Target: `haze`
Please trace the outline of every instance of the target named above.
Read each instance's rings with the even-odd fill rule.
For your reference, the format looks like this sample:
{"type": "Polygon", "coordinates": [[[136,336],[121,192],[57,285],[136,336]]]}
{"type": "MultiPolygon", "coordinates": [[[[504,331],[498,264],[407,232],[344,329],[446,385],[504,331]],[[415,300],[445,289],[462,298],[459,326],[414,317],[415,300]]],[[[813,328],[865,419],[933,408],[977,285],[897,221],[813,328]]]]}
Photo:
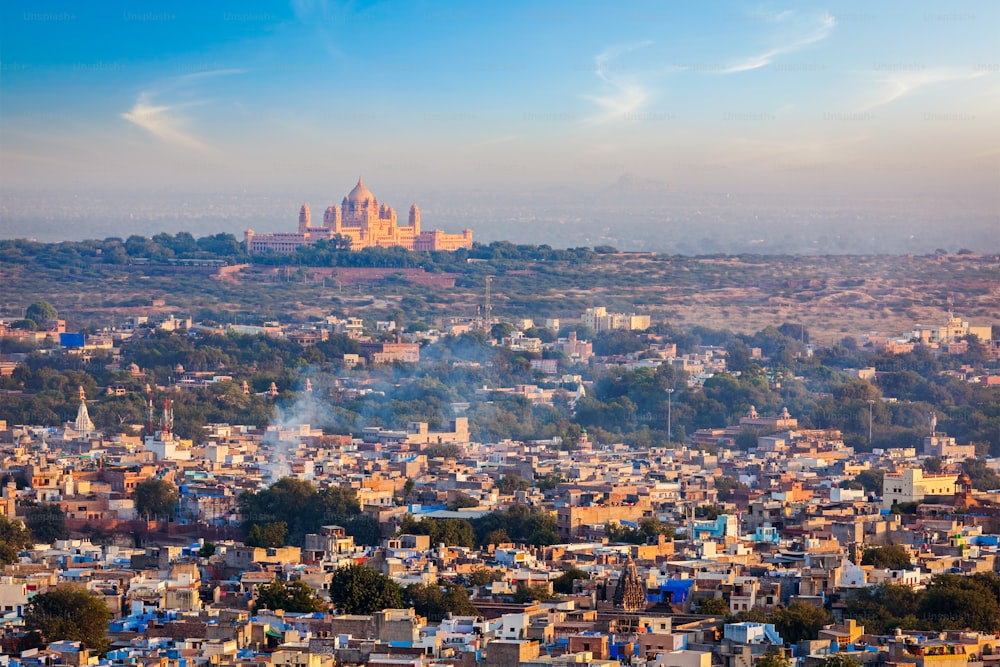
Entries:
{"type": "Polygon", "coordinates": [[[284,6],[268,2],[211,5],[6,2],[0,11],[2,236],[61,240],[185,230],[201,233],[292,230],[301,202],[320,210],[342,198],[361,174],[379,199],[402,209],[417,201],[428,224],[454,230],[471,226],[477,239],[686,252],[925,252],[937,248],[1000,251],[1000,59],[995,38],[1000,6],[990,2],[838,2],[833,4],[538,2],[482,6],[456,2],[331,3],[305,0],[284,6]]]}

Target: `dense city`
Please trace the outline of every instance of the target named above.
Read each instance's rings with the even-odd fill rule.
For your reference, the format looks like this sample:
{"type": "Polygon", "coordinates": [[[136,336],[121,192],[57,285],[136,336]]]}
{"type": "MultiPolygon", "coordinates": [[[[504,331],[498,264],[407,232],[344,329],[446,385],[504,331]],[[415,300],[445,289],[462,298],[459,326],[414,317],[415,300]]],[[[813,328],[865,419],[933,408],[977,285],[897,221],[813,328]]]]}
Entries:
{"type": "Polygon", "coordinates": [[[23,319],[0,321],[0,437],[4,475],[0,599],[6,665],[463,665],[652,665],[670,667],[925,665],[959,667],[987,665],[998,647],[1000,507],[997,344],[990,329],[952,314],[893,336],[867,335],[829,347],[813,345],[803,326],[783,322],[753,335],[678,330],[644,315],[591,307],[570,321],[494,317],[487,289],[479,317],[422,322],[331,316],[315,322],[228,324],[171,316],[142,316],[76,333],[47,301],[30,304],[23,319]]]}

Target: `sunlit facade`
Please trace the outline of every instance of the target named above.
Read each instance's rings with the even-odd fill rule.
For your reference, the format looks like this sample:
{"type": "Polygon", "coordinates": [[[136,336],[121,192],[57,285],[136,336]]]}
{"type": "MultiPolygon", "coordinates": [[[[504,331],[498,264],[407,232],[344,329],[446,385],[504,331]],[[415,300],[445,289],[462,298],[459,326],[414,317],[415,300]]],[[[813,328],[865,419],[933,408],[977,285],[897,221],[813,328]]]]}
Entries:
{"type": "Polygon", "coordinates": [[[421,231],[420,212],[416,204],[411,206],[407,225],[398,225],[396,210],[379,202],[359,178],[358,183],[344,199],[339,207],[331,206],[326,209],[322,226],[312,227],[310,208],[304,204],[300,210],[297,232],[266,234],[258,234],[248,229],[245,235],[247,251],[252,254],[294,252],[297,248],[314,243],[322,239],[330,240],[338,237],[350,240],[350,248],[355,250],[373,247],[399,247],[419,251],[450,251],[472,247],[472,232],[469,228],[458,234],[450,234],[439,230],[421,231]]]}

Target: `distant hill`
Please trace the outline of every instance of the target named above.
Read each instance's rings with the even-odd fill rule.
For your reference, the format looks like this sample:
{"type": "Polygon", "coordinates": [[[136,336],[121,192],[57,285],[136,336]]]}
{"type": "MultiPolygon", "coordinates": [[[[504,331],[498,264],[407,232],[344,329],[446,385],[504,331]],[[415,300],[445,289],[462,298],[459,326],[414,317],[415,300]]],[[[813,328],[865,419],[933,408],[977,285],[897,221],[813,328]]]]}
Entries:
{"type": "Polygon", "coordinates": [[[669,185],[653,179],[645,178],[632,174],[624,174],[619,177],[617,182],[607,188],[608,193],[614,195],[635,195],[653,193],[660,194],[671,191],[669,185]]]}

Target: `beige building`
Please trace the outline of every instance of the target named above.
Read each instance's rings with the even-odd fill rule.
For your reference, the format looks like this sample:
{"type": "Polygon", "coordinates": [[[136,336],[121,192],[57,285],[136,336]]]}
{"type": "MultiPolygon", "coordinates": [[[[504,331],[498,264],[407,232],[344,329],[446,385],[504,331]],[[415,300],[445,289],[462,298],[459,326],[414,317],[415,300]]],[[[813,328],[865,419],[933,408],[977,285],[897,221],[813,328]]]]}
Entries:
{"type": "Polygon", "coordinates": [[[975,445],[958,445],[955,439],[940,433],[935,433],[924,438],[923,446],[924,454],[941,458],[963,459],[976,457],[975,445]]]}
{"type": "Polygon", "coordinates": [[[641,331],[649,328],[651,324],[650,317],[646,315],[615,313],[608,313],[606,307],[587,308],[582,317],[582,324],[593,331],[598,332],[617,330],[632,330],[641,331]]]}
{"type": "Polygon", "coordinates": [[[411,363],[418,363],[420,359],[420,345],[416,343],[378,341],[362,343],[361,348],[362,354],[369,363],[377,364],[398,362],[411,363]]]}
{"type": "Polygon", "coordinates": [[[884,509],[890,509],[896,504],[922,501],[927,496],[946,496],[955,494],[958,477],[956,474],[925,474],[921,468],[908,468],[899,472],[893,473],[886,473],[883,480],[882,505],[884,509]]]}
{"type": "Polygon", "coordinates": [[[619,503],[603,505],[562,506],[557,509],[557,528],[560,539],[572,539],[580,535],[586,526],[602,526],[610,522],[617,523],[624,521],[638,522],[642,518],[653,515],[647,498],[639,498],[639,502],[633,503],[619,503]]]}
{"type": "Polygon", "coordinates": [[[910,335],[910,339],[924,344],[935,345],[953,343],[968,335],[975,335],[983,343],[989,342],[992,337],[992,326],[975,326],[950,313],[944,326],[927,325],[917,325],[910,335]]]}
{"type": "Polygon", "coordinates": [[[312,227],[310,208],[303,204],[299,214],[298,231],[285,233],[259,234],[247,229],[245,236],[247,252],[251,254],[272,253],[290,253],[303,246],[338,237],[348,239],[352,250],[375,247],[400,247],[417,251],[450,251],[472,247],[472,232],[469,228],[458,234],[450,234],[439,230],[421,231],[420,211],[415,203],[411,206],[407,225],[398,225],[396,210],[379,202],[359,178],[358,183],[343,200],[340,207],[333,206],[327,207],[322,226],[312,227]]]}
{"type": "Polygon", "coordinates": [[[379,443],[384,444],[396,442],[410,444],[421,444],[425,445],[442,444],[468,444],[470,437],[468,418],[464,417],[458,417],[449,421],[448,431],[430,431],[427,422],[408,422],[405,431],[388,430],[377,427],[364,427],[362,434],[364,443],[379,443]]]}

